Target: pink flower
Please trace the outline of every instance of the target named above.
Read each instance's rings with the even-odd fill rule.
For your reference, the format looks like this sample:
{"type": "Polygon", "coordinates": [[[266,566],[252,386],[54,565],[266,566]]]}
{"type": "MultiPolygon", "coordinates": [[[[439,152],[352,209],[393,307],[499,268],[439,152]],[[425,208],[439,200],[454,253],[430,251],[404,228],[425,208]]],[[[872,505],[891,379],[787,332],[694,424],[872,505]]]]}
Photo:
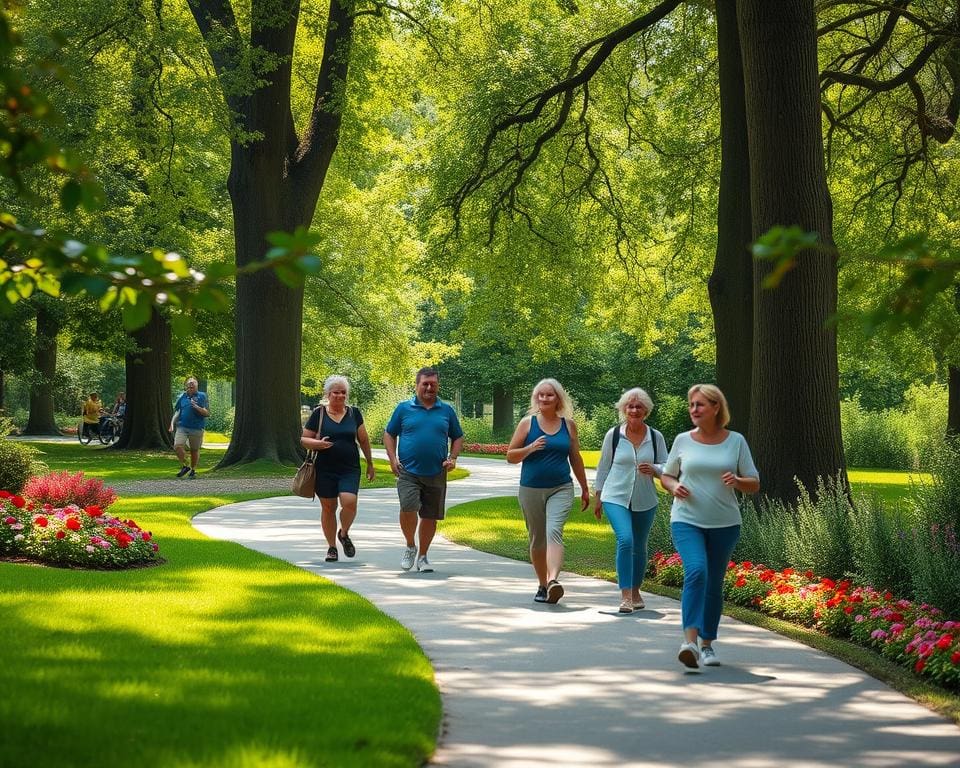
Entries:
{"type": "Polygon", "coordinates": [[[89,545],[86,545],[85,549],[88,553],[93,554],[96,550],[96,549],[93,545],[87,544],[89,545]]]}

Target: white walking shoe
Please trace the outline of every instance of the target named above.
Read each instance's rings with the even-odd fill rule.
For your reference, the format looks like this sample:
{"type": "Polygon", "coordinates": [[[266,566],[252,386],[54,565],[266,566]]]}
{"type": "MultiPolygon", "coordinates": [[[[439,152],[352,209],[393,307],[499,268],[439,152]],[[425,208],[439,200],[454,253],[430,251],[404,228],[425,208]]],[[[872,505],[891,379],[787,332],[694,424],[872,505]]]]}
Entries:
{"type": "Polygon", "coordinates": [[[417,570],[422,573],[430,573],[434,572],[434,569],[431,564],[430,564],[426,555],[420,556],[417,560],[417,570]]]}
{"type": "Polygon", "coordinates": [[[417,553],[417,548],[414,546],[405,547],[404,553],[401,559],[401,568],[406,571],[408,571],[413,567],[417,553]]]}
{"type": "Polygon", "coordinates": [[[700,649],[701,659],[702,666],[720,666],[721,664],[716,652],[712,646],[704,646],[700,649]]]}
{"type": "Polygon", "coordinates": [[[695,643],[684,642],[680,647],[678,655],[678,660],[688,668],[693,669],[698,669],[699,665],[700,651],[695,643]]]}

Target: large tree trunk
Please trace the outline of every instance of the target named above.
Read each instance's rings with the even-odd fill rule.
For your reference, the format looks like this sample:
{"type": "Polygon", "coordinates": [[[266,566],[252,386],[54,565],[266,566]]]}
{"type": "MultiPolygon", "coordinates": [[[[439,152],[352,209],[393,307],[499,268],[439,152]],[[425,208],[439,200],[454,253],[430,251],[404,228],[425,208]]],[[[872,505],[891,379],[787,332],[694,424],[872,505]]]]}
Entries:
{"type": "Polygon", "coordinates": [[[950,365],[948,368],[948,409],[946,433],[953,436],[960,435],[960,368],[950,365]]]}
{"type": "MultiPolygon", "coordinates": [[[[291,105],[292,66],[300,0],[252,0],[247,41],[229,0],[192,0],[189,4],[219,76],[227,83],[236,81],[238,68],[247,76],[244,61],[270,59],[272,65],[257,72],[262,84],[250,95],[238,95],[229,85],[224,92],[225,100],[253,141],[233,141],[228,187],[233,207],[237,266],[241,267],[266,255],[268,232],[292,232],[299,226],[309,226],[339,139],[356,15],[353,0],[329,0],[323,52],[310,117],[302,138],[297,136],[291,105]]],[[[303,290],[287,287],[270,272],[238,276],[236,307],[236,403],[234,427],[229,447],[218,467],[262,459],[291,464],[301,461],[299,407],[303,290]]]]}
{"type": "Polygon", "coordinates": [[[172,436],[168,430],[172,414],[172,407],[170,387],[171,377],[171,329],[166,317],[154,309],[148,324],[131,334],[136,344],[136,351],[127,354],[125,363],[127,407],[123,430],[119,439],[112,448],[144,450],[162,450],[172,448],[172,436]]]}
{"type": "Polygon", "coordinates": [[[496,435],[500,435],[512,431],[514,427],[514,398],[512,389],[508,389],[500,384],[495,384],[493,390],[493,430],[496,435]]]}
{"type": "Polygon", "coordinates": [[[37,308],[36,325],[36,337],[34,355],[35,378],[30,391],[30,412],[24,434],[37,435],[59,435],[60,431],[56,423],[53,390],[54,379],[56,374],[57,348],[57,340],[62,320],[61,312],[48,306],[48,301],[40,301],[37,308]]]}
{"type": "Polygon", "coordinates": [[[743,432],[748,431],[753,360],[753,260],[748,248],[752,238],[752,220],[750,202],[750,173],[744,93],[743,67],[736,13],[736,0],[716,0],[721,116],[721,166],[719,188],[717,246],[713,271],[708,283],[716,341],[716,381],[727,397],[732,416],[731,427],[743,432]]]}
{"type": "Polygon", "coordinates": [[[760,285],[773,266],[757,264],[754,271],[755,330],[750,440],[761,475],[762,491],[773,498],[792,501],[797,495],[794,477],[810,488],[820,476],[831,476],[845,468],[840,431],[838,367],[835,332],[825,324],[837,308],[837,269],[832,233],[832,206],[826,183],[821,127],[814,0],[739,0],[738,21],[743,54],[754,239],[776,225],[796,225],[819,234],[822,248],[801,253],[796,268],[786,275],[776,290],[766,290],[760,285]]]}

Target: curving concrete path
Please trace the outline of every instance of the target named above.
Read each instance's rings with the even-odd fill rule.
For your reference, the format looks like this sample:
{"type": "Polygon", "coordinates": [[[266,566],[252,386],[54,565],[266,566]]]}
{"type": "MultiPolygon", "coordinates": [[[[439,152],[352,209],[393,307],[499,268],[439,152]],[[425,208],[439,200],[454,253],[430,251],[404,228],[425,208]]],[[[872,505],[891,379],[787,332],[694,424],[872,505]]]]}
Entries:
{"type": "MultiPolygon", "coordinates": [[[[680,639],[678,602],[646,595],[647,610],[618,615],[619,592],[613,584],[567,573],[563,579],[567,594],[556,607],[531,602],[536,585],[530,566],[436,539],[430,551],[435,574],[405,573],[398,568],[403,545],[397,522],[398,502],[393,488],[362,492],[358,519],[351,533],[358,550],[356,559],[327,564],[316,502],[286,497],[232,504],[197,516],[193,523],[200,531],[288,561],[361,594],[412,631],[434,665],[444,707],[443,726],[433,764],[461,768],[510,768],[524,766],[723,766],[727,768],[861,766],[868,768],[912,766],[960,766],[960,729],[856,669],[781,636],[724,617],[717,647],[725,665],[688,673],[675,659],[680,639]]],[[[462,459],[471,477],[449,484],[448,506],[474,499],[515,493],[519,469],[496,460],[462,459]]]]}

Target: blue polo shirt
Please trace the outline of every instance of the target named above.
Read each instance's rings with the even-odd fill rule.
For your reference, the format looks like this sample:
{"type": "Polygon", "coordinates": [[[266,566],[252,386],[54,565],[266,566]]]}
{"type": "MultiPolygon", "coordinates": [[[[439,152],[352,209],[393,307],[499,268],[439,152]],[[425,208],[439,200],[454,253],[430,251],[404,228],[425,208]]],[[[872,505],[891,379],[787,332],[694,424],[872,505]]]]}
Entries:
{"type": "MultiPolygon", "coordinates": [[[[178,427],[185,429],[196,429],[201,430],[205,429],[205,424],[206,418],[196,412],[192,407],[190,401],[190,397],[185,391],[179,397],[174,407],[174,411],[180,410],[180,414],[178,422],[178,427]]],[[[208,408],[208,399],[206,393],[198,391],[195,396],[198,406],[205,409],[208,408]]]]}
{"type": "Polygon", "coordinates": [[[463,437],[463,432],[454,408],[438,398],[433,408],[426,408],[414,396],[411,400],[402,402],[397,405],[386,427],[386,432],[399,440],[398,459],[408,473],[420,476],[433,476],[443,471],[442,463],[447,458],[449,441],[463,437]]]}

